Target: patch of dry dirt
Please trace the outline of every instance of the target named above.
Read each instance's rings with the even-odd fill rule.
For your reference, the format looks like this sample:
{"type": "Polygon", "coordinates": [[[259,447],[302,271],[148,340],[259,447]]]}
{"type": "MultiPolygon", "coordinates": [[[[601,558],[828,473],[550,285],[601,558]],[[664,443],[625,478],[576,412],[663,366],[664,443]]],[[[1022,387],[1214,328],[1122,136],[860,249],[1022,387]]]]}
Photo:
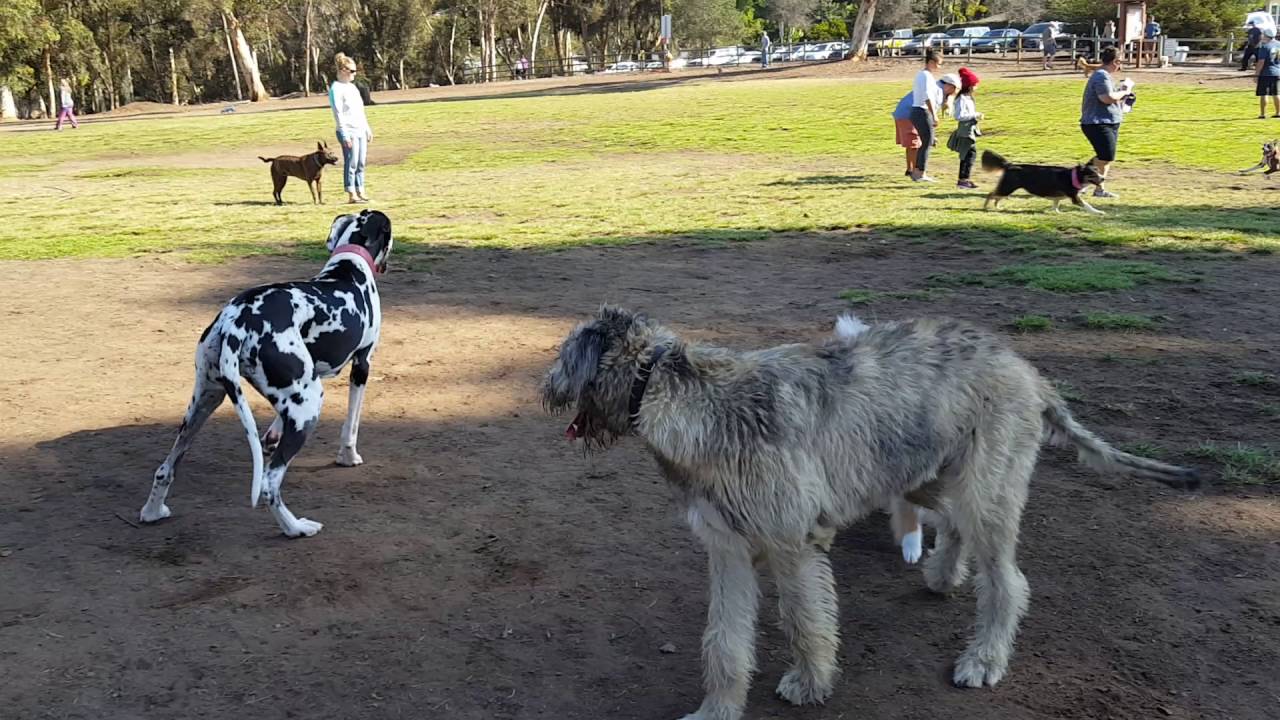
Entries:
{"type": "MultiPolygon", "coordinates": [[[[284,489],[295,511],[327,524],[315,539],[284,541],[266,512],[249,510],[249,456],[232,412],[220,409],[178,473],[168,522],[141,528],[131,525],[188,399],[193,343],[220,303],[250,283],[309,275],[314,266],[275,260],[203,268],[159,259],[0,264],[4,276],[0,456],[0,705],[14,718],[230,717],[671,719],[692,710],[700,700],[698,642],[705,611],[704,562],[650,460],[634,440],[591,458],[561,440],[562,419],[547,418],[536,404],[536,383],[570,325],[606,299],[645,309],[694,337],[745,348],[820,336],[844,305],[834,297],[844,287],[917,288],[928,273],[974,271],[1010,262],[1011,258],[943,246],[895,245],[865,235],[799,236],[730,247],[670,244],[539,253],[452,250],[435,253],[432,272],[393,271],[383,282],[386,322],[360,436],[366,465],[352,470],[331,465],[346,403],[345,382],[331,382],[322,428],[291,469],[284,489]]],[[[1023,527],[1021,562],[1034,591],[1010,675],[995,691],[957,691],[946,682],[973,615],[972,592],[944,601],[925,593],[918,572],[903,566],[882,515],[843,532],[831,554],[840,585],[843,678],[826,708],[792,709],[772,696],[787,655],[766,601],[749,718],[986,719],[1275,718],[1280,645],[1280,502],[1271,492],[1218,487],[1197,498],[1149,485],[1097,479],[1053,453],[1041,465],[1023,527]]],[[[1277,259],[1198,261],[1156,256],[1158,262],[1205,273],[1205,281],[1083,297],[962,288],[938,301],[892,301],[866,309],[872,319],[945,312],[995,326],[1027,311],[1065,315],[1091,308],[1166,316],[1164,335],[1068,332],[1016,337],[1017,345],[1045,372],[1079,389],[1079,418],[1116,441],[1160,441],[1179,461],[1200,440],[1274,441],[1277,391],[1232,383],[1240,371],[1275,371],[1277,259]]]]}

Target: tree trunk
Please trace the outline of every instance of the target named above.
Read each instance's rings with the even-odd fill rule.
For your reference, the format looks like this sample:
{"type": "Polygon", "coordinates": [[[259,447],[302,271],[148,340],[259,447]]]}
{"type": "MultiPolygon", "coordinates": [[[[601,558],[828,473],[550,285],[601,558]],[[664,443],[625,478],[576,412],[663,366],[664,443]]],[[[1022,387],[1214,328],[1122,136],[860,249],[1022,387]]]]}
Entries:
{"type": "Polygon", "coordinates": [[[11,89],[8,85],[0,85],[0,121],[12,121],[18,119],[17,109],[11,89]]]}
{"type": "Polygon", "coordinates": [[[178,89],[178,82],[175,57],[172,46],[169,49],[169,57],[171,69],[171,84],[172,104],[176,106],[180,104],[178,89]]]}
{"type": "Polygon", "coordinates": [[[398,89],[406,89],[408,86],[405,80],[405,61],[403,57],[399,59],[398,68],[398,89]]]}
{"type": "Polygon", "coordinates": [[[550,0],[542,0],[539,10],[537,20],[531,35],[529,46],[528,58],[531,72],[535,65],[537,46],[541,28],[545,14],[549,6],[550,0]]]}
{"type": "Polygon", "coordinates": [[[863,0],[856,18],[851,38],[851,49],[850,58],[856,61],[865,61],[867,56],[867,47],[878,0],[863,0]]]}
{"type": "Polygon", "coordinates": [[[494,18],[494,14],[490,14],[488,29],[489,36],[488,45],[490,54],[489,67],[489,79],[492,81],[497,79],[496,67],[497,59],[497,42],[496,21],[494,18]]]}
{"type": "Polygon", "coordinates": [[[457,22],[456,16],[454,16],[450,34],[449,45],[447,56],[446,78],[450,85],[455,85],[454,73],[455,67],[454,47],[456,38],[457,22]]]}
{"type": "Polygon", "coordinates": [[[312,26],[311,15],[313,0],[307,0],[305,7],[305,18],[304,63],[305,67],[304,74],[304,97],[309,97],[311,88],[311,79],[312,37],[312,26]]]}
{"type": "Polygon", "coordinates": [[[262,83],[259,68],[255,54],[245,38],[237,18],[233,15],[227,14],[224,19],[229,23],[230,29],[234,31],[235,48],[238,56],[240,70],[249,92],[249,99],[254,102],[260,102],[270,99],[262,83]]]}
{"type": "Polygon", "coordinates": [[[134,89],[131,71],[131,65],[126,63],[122,80],[121,88],[123,104],[126,105],[134,102],[134,89]]]}
{"type": "Polygon", "coordinates": [[[107,99],[108,110],[114,110],[117,106],[116,88],[114,80],[114,73],[110,56],[106,51],[102,51],[105,64],[106,76],[106,82],[108,86],[107,99]]]}
{"type": "Polygon", "coordinates": [[[476,82],[482,82],[486,81],[488,54],[486,42],[487,40],[485,28],[487,27],[484,21],[484,14],[483,9],[477,7],[477,19],[479,28],[480,60],[479,72],[476,82]]]}
{"type": "Polygon", "coordinates": [[[50,112],[56,113],[60,107],[55,86],[55,82],[51,65],[51,48],[45,48],[43,55],[43,60],[44,72],[46,76],[49,101],[50,112]]]}
{"type": "Polygon", "coordinates": [[[236,57],[225,13],[223,13],[222,19],[227,45],[228,52],[232,68],[233,78],[235,84],[237,100],[243,100],[243,95],[241,89],[239,71],[237,66],[236,57]]]}

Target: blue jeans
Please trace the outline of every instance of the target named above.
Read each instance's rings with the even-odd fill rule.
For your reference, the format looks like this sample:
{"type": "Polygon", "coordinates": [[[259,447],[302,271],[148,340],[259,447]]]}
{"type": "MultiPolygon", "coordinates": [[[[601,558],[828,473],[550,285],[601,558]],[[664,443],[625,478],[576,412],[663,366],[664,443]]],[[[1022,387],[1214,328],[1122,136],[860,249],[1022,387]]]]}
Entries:
{"type": "Polygon", "coordinates": [[[351,148],[347,147],[342,132],[337,135],[343,153],[344,167],[344,188],[348,193],[357,192],[363,194],[364,186],[364,176],[367,153],[367,138],[363,135],[351,137],[351,148]]]}

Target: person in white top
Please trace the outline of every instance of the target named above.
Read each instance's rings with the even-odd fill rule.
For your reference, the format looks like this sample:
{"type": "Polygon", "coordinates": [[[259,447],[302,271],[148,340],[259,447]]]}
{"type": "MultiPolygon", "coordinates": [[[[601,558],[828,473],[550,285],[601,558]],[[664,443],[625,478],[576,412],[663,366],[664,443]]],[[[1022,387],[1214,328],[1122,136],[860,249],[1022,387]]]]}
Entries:
{"type": "Polygon", "coordinates": [[[914,182],[935,182],[927,173],[927,166],[931,147],[936,144],[935,129],[944,110],[947,97],[956,91],[956,86],[936,81],[933,75],[940,69],[941,57],[936,50],[927,50],[925,56],[926,67],[918,73],[914,81],[910,119],[920,137],[921,146],[917,152],[915,168],[911,176],[914,182]]]}
{"type": "Polygon", "coordinates": [[[335,119],[337,137],[343,150],[344,162],[344,186],[351,203],[366,203],[370,200],[365,194],[365,167],[368,144],[374,136],[366,117],[363,103],[358,89],[353,82],[357,68],[353,59],[343,53],[335,55],[335,67],[337,78],[329,87],[329,100],[335,119]]]}
{"type": "Polygon", "coordinates": [[[69,81],[64,77],[60,82],[60,106],[55,127],[55,130],[60,130],[64,120],[69,120],[73,128],[78,128],[78,124],[73,112],[74,102],[69,81]]]}

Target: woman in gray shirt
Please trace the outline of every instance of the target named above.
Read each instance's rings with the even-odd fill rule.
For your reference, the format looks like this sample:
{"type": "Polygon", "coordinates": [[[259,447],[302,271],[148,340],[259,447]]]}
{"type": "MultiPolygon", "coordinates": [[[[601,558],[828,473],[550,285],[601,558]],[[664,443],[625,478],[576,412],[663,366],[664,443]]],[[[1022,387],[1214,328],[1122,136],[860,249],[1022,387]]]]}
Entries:
{"type": "MultiPolygon", "coordinates": [[[[1116,47],[1109,47],[1102,50],[1100,56],[1103,65],[1093,72],[1086,85],[1082,102],[1081,129],[1095,151],[1095,156],[1091,162],[1105,180],[1110,165],[1116,158],[1119,128],[1123,118],[1123,102],[1131,94],[1132,84],[1127,79],[1118,89],[1114,84],[1111,73],[1119,71],[1118,53],[1116,47]]],[[[1094,191],[1094,197],[1111,198],[1118,197],[1099,184],[1094,191]]]]}

